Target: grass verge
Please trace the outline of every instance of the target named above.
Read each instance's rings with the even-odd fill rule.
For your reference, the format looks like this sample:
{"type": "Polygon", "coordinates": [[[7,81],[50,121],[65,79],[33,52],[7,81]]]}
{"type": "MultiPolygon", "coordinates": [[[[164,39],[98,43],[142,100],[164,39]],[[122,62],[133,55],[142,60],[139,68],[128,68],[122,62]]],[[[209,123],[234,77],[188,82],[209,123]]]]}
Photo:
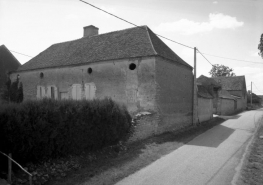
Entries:
{"type": "Polygon", "coordinates": [[[262,185],[263,183],[263,118],[262,118],[260,123],[258,124],[262,125],[260,127],[256,133],[254,140],[251,145],[243,166],[241,171],[241,175],[238,181],[238,185],[262,185]]]}

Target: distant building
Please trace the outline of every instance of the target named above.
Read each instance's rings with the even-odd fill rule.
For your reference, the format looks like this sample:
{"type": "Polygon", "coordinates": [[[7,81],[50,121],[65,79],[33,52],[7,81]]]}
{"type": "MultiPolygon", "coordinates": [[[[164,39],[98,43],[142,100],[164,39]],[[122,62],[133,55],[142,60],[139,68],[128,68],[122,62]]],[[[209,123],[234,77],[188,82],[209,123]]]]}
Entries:
{"type": "Polygon", "coordinates": [[[213,106],[212,110],[213,108],[213,113],[216,114],[217,110],[218,97],[218,93],[220,89],[221,91],[221,85],[214,80],[214,79],[207,77],[203,75],[201,75],[201,76],[197,78],[197,83],[205,87],[208,92],[213,98],[213,106]]]}
{"type": "Polygon", "coordinates": [[[146,111],[151,112],[152,118],[146,123],[140,126],[141,137],[145,137],[152,134],[160,133],[170,130],[176,130],[192,124],[192,95],[193,80],[192,67],[184,61],[176,54],[146,26],[137,27],[103,34],[98,34],[98,29],[94,26],[89,26],[84,28],[84,34],[83,38],[71,41],[55,44],[51,46],[23,65],[14,73],[11,76],[13,81],[18,74],[23,85],[24,100],[31,99],[53,98],[58,100],[67,99],[79,100],[110,97],[114,100],[127,106],[130,113],[134,115],[139,112],[146,111]]]}
{"type": "MultiPolygon", "coordinates": [[[[247,105],[246,101],[247,101],[246,89],[245,78],[244,76],[230,77],[222,77],[210,78],[203,75],[201,75],[197,80],[197,84],[201,85],[206,88],[207,92],[213,97],[213,112],[214,114],[223,115],[228,115],[236,113],[246,109],[247,105]]],[[[206,103],[206,107],[210,107],[210,105],[206,103]]],[[[203,110],[203,104],[201,110],[203,110]]],[[[210,115],[206,115],[207,118],[210,115]]],[[[200,105],[198,105],[199,107],[200,109],[200,105]]]]}
{"type": "Polygon", "coordinates": [[[3,101],[2,96],[4,90],[6,85],[6,83],[8,79],[8,74],[10,71],[14,71],[18,69],[19,65],[20,67],[21,65],[19,62],[8,49],[5,45],[1,45],[0,48],[0,103],[3,101]]]}
{"type": "Polygon", "coordinates": [[[222,89],[227,91],[234,97],[236,97],[237,101],[237,106],[236,104],[237,110],[237,111],[241,111],[246,109],[247,107],[247,90],[246,85],[245,76],[235,76],[231,77],[214,77],[213,79],[217,82],[222,86],[222,89]]]}

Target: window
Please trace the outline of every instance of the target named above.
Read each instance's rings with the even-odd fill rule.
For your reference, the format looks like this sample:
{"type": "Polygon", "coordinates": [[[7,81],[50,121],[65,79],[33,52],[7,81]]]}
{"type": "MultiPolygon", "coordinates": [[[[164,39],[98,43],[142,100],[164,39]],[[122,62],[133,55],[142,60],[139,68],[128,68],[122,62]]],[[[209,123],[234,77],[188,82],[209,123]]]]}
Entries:
{"type": "Polygon", "coordinates": [[[47,86],[47,90],[46,97],[49,98],[53,99],[57,99],[57,87],[53,85],[49,86],[47,86]]]}
{"type": "Polygon", "coordinates": [[[81,91],[82,93],[81,88],[81,84],[73,84],[72,87],[72,99],[75,100],[81,100],[81,91]]]}
{"type": "Polygon", "coordinates": [[[132,70],[136,69],[136,64],[132,63],[129,65],[129,69],[132,70]]]}
{"type": "Polygon", "coordinates": [[[46,91],[44,86],[37,86],[37,99],[41,99],[45,97],[46,97],[46,91]]]}
{"type": "Polygon", "coordinates": [[[55,99],[55,92],[54,87],[51,87],[51,99],[55,99]]]}
{"type": "Polygon", "coordinates": [[[42,86],[37,86],[37,99],[49,98],[56,99],[57,99],[57,87],[53,85],[51,86],[46,86],[48,87],[42,86]]]}
{"type": "Polygon", "coordinates": [[[85,86],[85,96],[86,100],[91,100],[95,98],[95,95],[96,87],[94,83],[86,83],[85,86]]]}
{"type": "Polygon", "coordinates": [[[87,74],[91,74],[92,72],[92,68],[88,68],[87,72],[89,73],[87,74]]]}

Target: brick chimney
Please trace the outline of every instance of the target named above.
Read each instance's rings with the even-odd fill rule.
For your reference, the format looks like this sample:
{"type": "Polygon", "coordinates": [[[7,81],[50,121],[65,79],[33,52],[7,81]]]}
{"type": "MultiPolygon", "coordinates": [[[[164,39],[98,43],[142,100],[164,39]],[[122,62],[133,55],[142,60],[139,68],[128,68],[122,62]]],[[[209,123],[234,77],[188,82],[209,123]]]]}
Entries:
{"type": "Polygon", "coordinates": [[[88,37],[96,35],[98,35],[98,30],[100,29],[92,25],[88,25],[90,26],[83,27],[84,31],[84,33],[83,37],[88,37]]]}

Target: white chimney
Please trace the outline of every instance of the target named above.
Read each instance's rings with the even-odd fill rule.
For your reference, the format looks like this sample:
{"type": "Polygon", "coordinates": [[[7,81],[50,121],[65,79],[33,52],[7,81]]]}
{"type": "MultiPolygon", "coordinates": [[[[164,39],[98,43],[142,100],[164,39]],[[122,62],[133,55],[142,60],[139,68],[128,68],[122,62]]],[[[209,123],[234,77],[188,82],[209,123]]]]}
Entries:
{"type": "Polygon", "coordinates": [[[98,35],[98,30],[100,29],[92,25],[90,25],[83,28],[84,29],[84,33],[83,37],[88,37],[96,35],[98,35]]]}

